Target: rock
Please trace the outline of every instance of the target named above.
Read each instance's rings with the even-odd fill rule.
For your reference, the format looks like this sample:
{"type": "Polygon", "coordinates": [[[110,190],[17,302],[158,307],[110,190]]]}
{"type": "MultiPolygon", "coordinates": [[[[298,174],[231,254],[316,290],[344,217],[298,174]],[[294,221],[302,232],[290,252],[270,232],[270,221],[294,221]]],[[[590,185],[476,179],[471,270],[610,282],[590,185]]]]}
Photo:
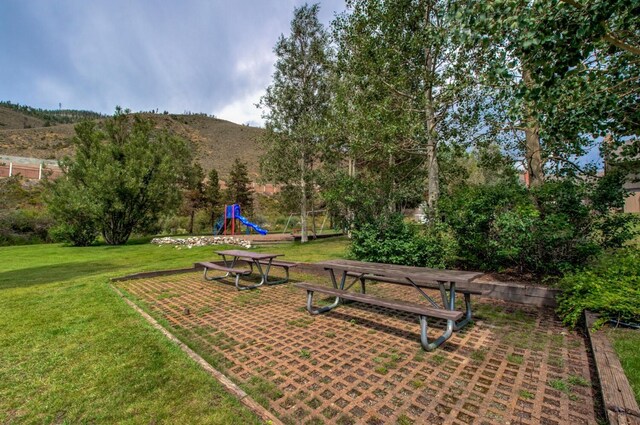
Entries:
{"type": "Polygon", "coordinates": [[[240,238],[227,236],[196,236],[194,237],[178,238],[170,237],[154,238],[151,242],[152,244],[163,245],[172,245],[178,249],[184,246],[190,249],[195,246],[227,245],[237,245],[247,249],[251,248],[251,242],[240,238]]]}

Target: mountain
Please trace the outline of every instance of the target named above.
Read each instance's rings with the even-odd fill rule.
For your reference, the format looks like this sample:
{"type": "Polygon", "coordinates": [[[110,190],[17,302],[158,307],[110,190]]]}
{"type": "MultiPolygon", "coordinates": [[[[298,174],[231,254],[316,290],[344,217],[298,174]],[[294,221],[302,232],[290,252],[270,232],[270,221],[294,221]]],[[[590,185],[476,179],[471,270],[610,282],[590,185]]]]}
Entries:
{"type": "MultiPolygon", "coordinates": [[[[247,163],[249,174],[253,180],[258,176],[260,150],[258,141],[265,130],[242,125],[200,114],[185,115],[142,113],[144,117],[152,120],[157,128],[165,128],[169,131],[192,141],[194,152],[194,156],[207,173],[211,168],[216,168],[222,178],[226,177],[234,160],[238,158],[247,163]]],[[[59,159],[66,155],[73,155],[73,147],[70,141],[74,134],[74,123],[89,117],[100,117],[100,114],[88,111],[49,111],[13,105],[6,102],[0,102],[0,155],[6,155],[47,159],[59,159]],[[64,121],[72,123],[59,123],[64,121]]]]}

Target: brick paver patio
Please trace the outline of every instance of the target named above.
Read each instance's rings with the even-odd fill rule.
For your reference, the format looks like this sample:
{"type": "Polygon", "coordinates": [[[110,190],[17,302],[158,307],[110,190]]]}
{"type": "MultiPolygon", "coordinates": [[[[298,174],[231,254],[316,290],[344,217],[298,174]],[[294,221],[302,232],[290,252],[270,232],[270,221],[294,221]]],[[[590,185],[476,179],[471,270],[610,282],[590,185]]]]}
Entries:
{"type": "MultiPolygon", "coordinates": [[[[265,287],[258,290],[238,292],[229,282],[204,282],[198,272],[185,274],[119,282],[118,287],[136,298],[139,303],[215,366],[233,379],[286,423],[331,424],[363,423],[368,424],[590,424],[597,423],[597,391],[592,384],[593,367],[583,336],[562,326],[551,310],[533,308],[474,298],[475,322],[432,353],[420,349],[418,317],[374,307],[350,304],[323,315],[312,317],[304,310],[306,294],[290,285],[265,287]]],[[[368,292],[398,299],[419,301],[412,288],[386,284],[368,285],[368,292]]],[[[440,331],[443,324],[430,319],[430,337],[440,331]]],[[[294,274],[293,278],[329,282],[325,279],[294,274]]]]}

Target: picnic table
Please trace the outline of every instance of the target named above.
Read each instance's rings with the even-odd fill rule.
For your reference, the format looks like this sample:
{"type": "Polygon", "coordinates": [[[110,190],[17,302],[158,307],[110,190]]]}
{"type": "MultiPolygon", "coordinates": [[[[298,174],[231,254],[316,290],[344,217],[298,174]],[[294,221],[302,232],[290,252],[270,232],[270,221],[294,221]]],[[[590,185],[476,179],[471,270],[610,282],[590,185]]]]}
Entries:
{"type": "Polygon", "coordinates": [[[483,273],[435,269],[379,263],[373,263],[349,260],[329,260],[317,264],[329,272],[332,288],[303,282],[295,285],[307,291],[307,309],[311,315],[327,312],[338,306],[341,300],[350,300],[418,314],[420,318],[421,330],[421,343],[426,350],[432,350],[450,338],[454,330],[459,330],[472,320],[471,295],[482,295],[483,292],[473,287],[472,281],[483,273]],[[410,286],[414,288],[427,303],[416,303],[386,299],[366,294],[366,280],[410,286]],[[446,320],[447,325],[445,332],[433,342],[427,340],[427,316],[446,320]],[[324,293],[335,297],[335,301],[329,305],[317,308],[313,306],[313,292],[324,293]],[[456,311],[456,293],[463,293],[465,301],[465,312],[456,311]],[[424,290],[433,289],[439,290],[441,305],[424,290]],[[360,292],[348,291],[359,282],[360,292]]]}
{"type": "Polygon", "coordinates": [[[297,266],[296,263],[275,260],[276,257],[282,256],[282,254],[258,253],[245,250],[223,250],[214,252],[222,258],[223,265],[218,264],[211,262],[202,262],[196,263],[204,268],[204,273],[203,278],[210,281],[223,279],[232,275],[235,277],[235,285],[238,290],[244,290],[257,288],[264,284],[271,285],[288,282],[289,278],[289,268],[297,266]],[[252,275],[254,271],[254,266],[260,276],[260,280],[257,284],[249,285],[240,285],[240,277],[252,275]],[[269,280],[269,274],[273,266],[281,267],[287,274],[283,279],[269,280]],[[215,270],[225,273],[220,276],[208,276],[209,270],[215,270]],[[239,268],[239,262],[250,268],[239,268]]]}

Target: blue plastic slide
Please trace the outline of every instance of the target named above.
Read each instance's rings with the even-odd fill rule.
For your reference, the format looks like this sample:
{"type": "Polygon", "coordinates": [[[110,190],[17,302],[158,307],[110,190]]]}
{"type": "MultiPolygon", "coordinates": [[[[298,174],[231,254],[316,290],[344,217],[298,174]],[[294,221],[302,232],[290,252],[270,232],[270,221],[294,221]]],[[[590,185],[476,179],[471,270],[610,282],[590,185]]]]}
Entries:
{"type": "MultiPolygon", "coordinates": [[[[214,234],[220,234],[224,225],[225,219],[237,219],[244,225],[252,229],[258,233],[262,235],[267,235],[268,231],[255,224],[251,222],[241,215],[240,205],[236,204],[227,205],[225,213],[221,218],[216,224],[214,230],[214,234]]],[[[231,230],[228,227],[227,230],[231,230]]]]}
{"type": "Polygon", "coordinates": [[[262,235],[266,235],[268,232],[264,229],[253,223],[247,220],[244,216],[240,215],[236,215],[235,218],[236,218],[246,226],[250,227],[258,233],[262,235]]]}

